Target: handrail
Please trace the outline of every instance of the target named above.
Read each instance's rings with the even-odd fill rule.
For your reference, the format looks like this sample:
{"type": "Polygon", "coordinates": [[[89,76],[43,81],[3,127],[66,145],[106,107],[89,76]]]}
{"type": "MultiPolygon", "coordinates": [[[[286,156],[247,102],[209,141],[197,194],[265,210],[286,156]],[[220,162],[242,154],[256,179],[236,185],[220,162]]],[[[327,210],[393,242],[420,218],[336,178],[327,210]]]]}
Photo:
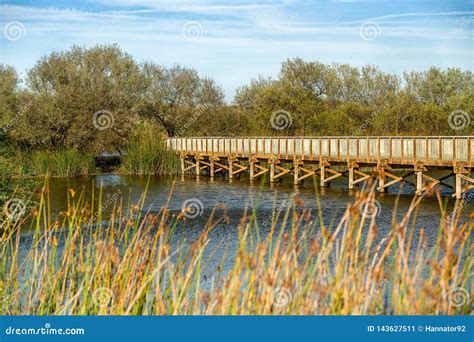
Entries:
{"type": "Polygon", "coordinates": [[[187,154],[213,155],[224,156],[231,154],[243,158],[251,157],[268,158],[274,156],[280,159],[320,160],[325,159],[336,162],[355,161],[355,162],[378,163],[383,162],[401,164],[419,164],[441,166],[450,166],[460,163],[471,167],[473,159],[474,145],[474,136],[334,136],[322,136],[318,137],[302,136],[284,137],[280,136],[230,137],[220,137],[174,137],[166,139],[168,148],[187,154]]]}
{"type": "Polygon", "coordinates": [[[276,135],[272,136],[174,136],[166,138],[165,140],[178,138],[191,139],[191,138],[195,139],[199,138],[200,139],[213,139],[220,138],[218,139],[226,138],[224,139],[243,138],[286,138],[290,139],[297,138],[313,138],[317,139],[322,138],[412,138],[410,139],[417,138],[421,139],[430,138],[460,138],[464,139],[469,138],[474,138],[474,136],[401,136],[403,135],[397,136],[281,136],[276,135]]]}

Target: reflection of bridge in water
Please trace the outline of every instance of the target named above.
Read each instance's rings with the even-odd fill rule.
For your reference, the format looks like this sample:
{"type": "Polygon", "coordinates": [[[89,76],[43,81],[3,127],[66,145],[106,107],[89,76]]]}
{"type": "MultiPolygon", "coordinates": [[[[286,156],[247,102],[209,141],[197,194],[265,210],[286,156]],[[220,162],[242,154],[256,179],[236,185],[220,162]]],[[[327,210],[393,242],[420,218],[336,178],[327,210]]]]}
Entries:
{"type": "Polygon", "coordinates": [[[235,175],[248,171],[252,180],[268,173],[270,182],[287,174],[293,174],[295,184],[309,177],[319,176],[320,186],[326,186],[331,181],[341,176],[348,177],[348,189],[353,189],[354,185],[375,177],[378,182],[377,191],[384,191],[390,186],[402,181],[415,185],[417,195],[436,186],[444,186],[452,189],[455,198],[461,198],[463,193],[474,188],[474,180],[470,175],[473,164],[474,136],[405,137],[275,137],[200,137],[170,138],[166,140],[167,147],[177,152],[181,158],[181,170],[183,174],[189,170],[199,176],[205,172],[211,177],[220,172],[227,173],[230,180],[235,175]],[[452,170],[449,174],[438,179],[428,176],[427,170],[441,169],[452,170]],[[397,169],[408,171],[399,177],[392,172],[397,169]],[[409,182],[406,178],[416,174],[416,184],[409,182]],[[454,177],[454,187],[445,182],[449,177],[454,177]]]}

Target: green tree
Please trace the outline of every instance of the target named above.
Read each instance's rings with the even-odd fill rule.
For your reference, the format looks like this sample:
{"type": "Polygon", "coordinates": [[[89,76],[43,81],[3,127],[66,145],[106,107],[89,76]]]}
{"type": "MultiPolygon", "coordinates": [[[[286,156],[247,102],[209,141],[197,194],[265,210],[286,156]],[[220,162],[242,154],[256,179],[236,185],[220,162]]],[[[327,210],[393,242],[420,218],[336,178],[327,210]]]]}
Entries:
{"type": "Polygon", "coordinates": [[[163,127],[169,136],[181,135],[187,132],[194,125],[199,125],[203,117],[223,105],[224,94],[222,90],[212,79],[204,77],[200,77],[194,69],[187,68],[177,65],[170,68],[163,67],[151,62],[145,62],[142,67],[142,71],[144,76],[146,87],[145,93],[138,105],[138,111],[141,116],[157,120],[163,127]]]}
{"type": "Polygon", "coordinates": [[[99,151],[120,149],[126,144],[128,135],[133,123],[133,107],[143,92],[143,82],[139,67],[131,57],[116,46],[97,46],[88,49],[74,46],[69,50],[61,52],[55,52],[41,59],[28,73],[26,82],[28,89],[35,98],[35,103],[22,119],[21,124],[15,130],[16,139],[31,145],[39,145],[45,148],[61,149],[66,148],[87,149],[99,151]]]}
{"type": "Polygon", "coordinates": [[[0,136],[3,136],[5,139],[6,134],[10,127],[15,116],[18,106],[17,100],[19,89],[18,90],[19,83],[19,79],[17,73],[13,67],[0,64],[0,136]]]}

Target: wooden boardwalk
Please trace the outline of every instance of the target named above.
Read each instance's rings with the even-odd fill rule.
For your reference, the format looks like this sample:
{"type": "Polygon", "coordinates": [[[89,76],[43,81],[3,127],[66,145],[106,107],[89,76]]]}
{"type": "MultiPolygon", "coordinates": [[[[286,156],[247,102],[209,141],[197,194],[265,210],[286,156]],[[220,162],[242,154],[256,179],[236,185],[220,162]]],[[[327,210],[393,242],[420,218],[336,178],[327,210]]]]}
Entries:
{"type": "Polygon", "coordinates": [[[378,191],[384,191],[390,186],[402,181],[408,182],[406,177],[416,174],[415,193],[420,194],[436,186],[445,186],[451,188],[456,198],[462,198],[462,193],[474,188],[474,180],[470,176],[474,158],[474,136],[385,137],[275,137],[190,137],[170,138],[166,140],[167,148],[174,150],[180,155],[182,163],[182,173],[189,171],[199,176],[205,171],[211,177],[220,172],[226,172],[231,180],[234,175],[249,171],[251,180],[268,173],[270,182],[288,174],[293,174],[295,185],[308,177],[319,176],[320,186],[326,186],[331,181],[342,176],[347,177],[349,190],[355,185],[373,178],[378,180],[378,191]],[[428,176],[426,172],[433,169],[449,169],[452,173],[439,179],[428,176]],[[397,168],[409,171],[399,177],[391,172],[397,168]],[[454,187],[444,181],[450,177],[454,177],[454,187]],[[373,170],[363,172],[361,168],[373,170]]]}

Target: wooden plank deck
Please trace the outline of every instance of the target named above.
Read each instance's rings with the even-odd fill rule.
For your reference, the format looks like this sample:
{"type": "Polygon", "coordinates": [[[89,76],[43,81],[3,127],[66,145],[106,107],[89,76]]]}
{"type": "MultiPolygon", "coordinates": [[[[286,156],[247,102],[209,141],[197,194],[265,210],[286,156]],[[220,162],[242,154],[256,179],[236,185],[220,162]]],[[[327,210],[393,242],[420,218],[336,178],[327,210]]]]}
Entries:
{"type": "MultiPolygon", "coordinates": [[[[166,140],[166,147],[176,151],[183,159],[183,172],[192,169],[199,175],[202,169],[209,169],[211,178],[215,172],[224,171],[228,172],[231,179],[234,174],[249,170],[252,179],[268,172],[270,173],[270,181],[278,177],[278,169],[285,174],[290,173],[294,175],[296,183],[312,175],[320,175],[322,187],[331,180],[345,174],[331,169],[331,165],[347,165],[349,176],[349,188],[361,181],[356,179],[357,175],[367,178],[367,174],[356,170],[361,166],[372,166],[377,172],[380,183],[379,190],[384,191],[388,186],[405,179],[392,175],[388,170],[410,168],[417,174],[417,192],[424,192],[429,184],[439,184],[449,186],[441,181],[435,180],[422,173],[434,168],[452,169],[456,179],[454,193],[458,199],[465,190],[463,183],[471,184],[472,180],[469,176],[473,164],[474,136],[378,136],[356,137],[351,136],[301,137],[280,137],[276,136],[266,137],[184,137],[170,138],[166,140]],[[293,167],[288,170],[282,170],[279,162],[292,163],[293,167]],[[304,167],[305,164],[318,164],[318,169],[310,170],[304,167]],[[385,183],[385,177],[393,178],[389,183],[385,183]],[[218,163],[218,171],[214,171],[214,163],[218,163]],[[326,177],[328,171],[332,177],[326,177]],[[243,161],[249,162],[247,167],[243,161]],[[184,167],[187,162],[190,167],[184,167]]],[[[471,189],[473,185],[468,185],[467,190],[471,189]]]]}

